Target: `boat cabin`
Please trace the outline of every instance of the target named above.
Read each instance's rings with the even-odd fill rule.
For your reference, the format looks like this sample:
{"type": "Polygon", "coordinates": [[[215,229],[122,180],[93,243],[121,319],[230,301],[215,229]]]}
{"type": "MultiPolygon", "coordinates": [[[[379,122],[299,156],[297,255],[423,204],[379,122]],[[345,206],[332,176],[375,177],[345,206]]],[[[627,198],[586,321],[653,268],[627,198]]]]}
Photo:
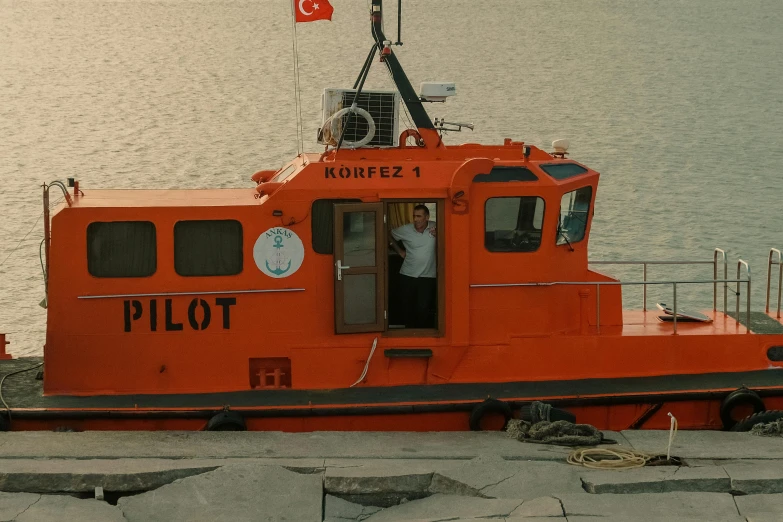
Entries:
{"type": "MultiPolygon", "coordinates": [[[[263,368],[280,369],[279,387],[333,388],[353,383],[363,369],[356,358],[340,356],[349,348],[369,349],[375,337],[389,338],[395,365],[419,367],[416,372],[392,372],[381,379],[387,385],[449,381],[448,368],[426,371],[436,351],[469,346],[506,344],[514,337],[583,333],[595,326],[594,288],[515,286],[546,281],[608,281],[587,267],[587,246],[598,174],[586,167],[509,139],[502,147],[467,145],[432,150],[403,146],[393,149],[340,151],[339,161],[303,154],[277,171],[262,171],[255,175],[256,189],[78,191],[72,202],[53,215],[49,288],[46,393],[178,393],[251,389],[270,385],[258,372],[263,368]],[[412,222],[416,205],[427,207],[436,254],[432,303],[423,322],[411,324],[400,281],[401,255],[393,247],[392,231],[412,222]],[[72,368],[90,368],[88,381],[72,368]]],[[[602,297],[602,325],[621,324],[620,292],[606,291],[602,297]]]]}

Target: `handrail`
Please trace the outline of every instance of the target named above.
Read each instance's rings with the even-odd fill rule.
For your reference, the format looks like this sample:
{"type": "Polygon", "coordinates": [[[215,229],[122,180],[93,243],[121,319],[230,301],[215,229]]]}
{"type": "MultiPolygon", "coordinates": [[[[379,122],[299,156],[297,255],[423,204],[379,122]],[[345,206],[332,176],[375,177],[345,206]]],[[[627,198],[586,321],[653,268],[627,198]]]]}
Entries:
{"type": "Polygon", "coordinates": [[[600,331],[600,286],[647,285],[673,285],[673,318],[674,334],[677,334],[677,284],[687,284],[724,283],[727,287],[729,283],[737,283],[737,322],[739,322],[739,284],[744,282],[748,284],[747,325],[749,334],[750,316],[750,268],[745,261],[739,259],[737,279],[687,280],[647,281],[648,280],[638,281],[562,281],[515,283],[500,283],[470,284],[470,288],[526,287],[541,287],[563,285],[576,285],[581,286],[592,285],[596,286],[596,329],[600,331]],[[740,279],[740,267],[744,264],[746,268],[747,279],[740,279]]]}
{"type": "MultiPolygon", "coordinates": [[[[661,261],[629,260],[630,261],[592,261],[588,260],[588,264],[615,265],[642,265],[643,269],[643,280],[647,281],[647,265],[680,265],[703,264],[713,264],[714,279],[717,279],[717,251],[723,252],[724,270],[724,279],[727,279],[727,263],[725,251],[716,248],[713,257],[713,261],[695,260],[675,261],[677,260],[661,261]]],[[[643,287],[643,311],[647,311],[647,288],[645,284],[643,287]]],[[[715,283],[713,291],[714,312],[717,292],[717,283],[715,283]]],[[[725,289],[728,285],[726,284],[724,290],[724,314],[728,305],[726,303],[727,298],[725,289]]]]}
{"type": "Polygon", "coordinates": [[[739,259],[737,265],[736,297],[736,317],[739,322],[740,293],[739,289],[740,287],[740,277],[741,267],[744,265],[746,269],[747,297],[746,296],[747,310],[747,322],[746,324],[747,332],[750,333],[751,298],[751,273],[748,263],[741,259],[739,259]]]}
{"type": "Polygon", "coordinates": [[[717,282],[718,283],[727,282],[725,283],[747,282],[747,279],[739,279],[717,280],[709,279],[707,280],[681,280],[647,281],[564,281],[538,282],[514,283],[495,283],[469,284],[470,288],[516,287],[530,287],[545,286],[568,285],[612,285],[616,286],[629,285],[652,285],[671,284],[675,283],[680,284],[700,284],[717,282]]]}
{"type": "MultiPolygon", "coordinates": [[[[717,280],[718,272],[717,273],[718,265],[718,253],[722,254],[724,270],[724,280],[728,279],[728,271],[727,256],[725,251],[719,248],[715,248],[713,254],[714,269],[713,274],[715,280],[717,280]]],[[[717,282],[715,282],[713,286],[713,311],[717,311],[717,282]]],[[[723,313],[726,314],[727,310],[727,299],[728,283],[724,283],[724,293],[723,291],[724,302],[723,313]]]]}
{"type": "Polygon", "coordinates": [[[677,330],[677,283],[675,282],[672,284],[673,288],[673,332],[676,336],[677,330]]]}
{"type": "Polygon", "coordinates": [[[779,265],[778,286],[777,311],[776,316],[779,320],[781,317],[781,298],[783,287],[783,261],[781,251],[775,248],[771,248],[769,254],[767,280],[765,313],[769,314],[769,306],[771,287],[771,273],[772,265],[775,264],[779,265]],[[772,260],[773,256],[773,253],[777,253],[778,259],[776,263],[772,260]]]}

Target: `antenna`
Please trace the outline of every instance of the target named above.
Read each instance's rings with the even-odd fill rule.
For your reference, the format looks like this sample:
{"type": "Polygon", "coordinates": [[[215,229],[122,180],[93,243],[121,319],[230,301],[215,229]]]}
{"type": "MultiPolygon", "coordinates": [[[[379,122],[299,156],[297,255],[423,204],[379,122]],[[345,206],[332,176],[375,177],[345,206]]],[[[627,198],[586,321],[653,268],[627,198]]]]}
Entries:
{"type": "Polygon", "coordinates": [[[394,45],[400,46],[403,45],[400,34],[401,34],[401,4],[402,0],[398,0],[398,33],[397,40],[394,45]]]}
{"type": "Polygon", "coordinates": [[[382,0],[372,0],[371,18],[372,22],[372,35],[381,54],[383,61],[389,70],[396,87],[411,116],[416,127],[420,129],[434,129],[433,124],[398,60],[388,44],[382,28],[382,0]]]}

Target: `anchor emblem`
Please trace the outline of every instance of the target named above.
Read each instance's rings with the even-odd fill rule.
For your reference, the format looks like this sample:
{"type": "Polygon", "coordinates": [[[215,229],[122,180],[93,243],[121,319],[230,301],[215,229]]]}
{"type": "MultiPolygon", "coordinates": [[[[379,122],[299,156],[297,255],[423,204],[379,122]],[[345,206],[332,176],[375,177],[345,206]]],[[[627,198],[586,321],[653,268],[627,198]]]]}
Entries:
{"type": "Polygon", "coordinates": [[[260,234],[253,247],[253,257],[255,264],[262,273],[272,278],[288,278],[297,272],[302,265],[305,256],[304,247],[301,240],[293,230],[277,226],[269,229],[260,234]]]}
{"type": "Polygon", "coordinates": [[[279,276],[289,271],[293,261],[284,252],[283,237],[280,235],[275,235],[273,247],[276,249],[273,255],[266,260],[266,267],[271,273],[279,276]],[[281,268],[287,264],[286,268],[281,268]]]}

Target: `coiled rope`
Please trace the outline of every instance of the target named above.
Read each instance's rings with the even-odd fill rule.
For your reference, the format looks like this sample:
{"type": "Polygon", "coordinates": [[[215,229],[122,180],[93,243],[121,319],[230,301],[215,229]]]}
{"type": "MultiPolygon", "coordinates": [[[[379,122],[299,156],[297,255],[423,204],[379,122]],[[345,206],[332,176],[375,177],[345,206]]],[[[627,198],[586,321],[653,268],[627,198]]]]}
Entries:
{"type": "Polygon", "coordinates": [[[574,465],[597,469],[608,469],[612,470],[640,468],[649,464],[672,463],[679,463],[679,458],[671,458],[671,447],[678,428],[677,420],[669,411],[668,415],[671,421],[667,450],[664,462],[663,455],[654,455],[634,450],[619,447],[610,449],[606,448],[588,448],[576,450],[567,456],[567,463],[574,465]]]}
{"type": "Polygon", "coordinates": [[[606,449],[608,448],[586,448],[573,451],[567,458],[569,464],[596,469],[628,469],[644,467],[654,456],[638,451],[622,448],[606,449]]]}

